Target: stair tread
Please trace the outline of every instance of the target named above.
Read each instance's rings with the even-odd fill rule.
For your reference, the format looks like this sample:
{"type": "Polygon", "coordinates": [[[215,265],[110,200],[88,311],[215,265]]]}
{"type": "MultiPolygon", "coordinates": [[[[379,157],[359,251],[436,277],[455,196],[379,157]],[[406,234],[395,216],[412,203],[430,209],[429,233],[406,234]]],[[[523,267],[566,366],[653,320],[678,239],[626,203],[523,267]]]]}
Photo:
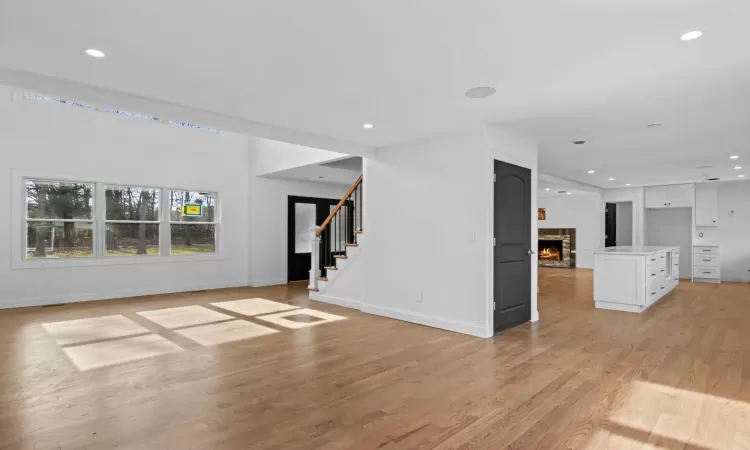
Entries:
{"type": "Polygon", "coordinates": [[[364,232],[362,231],[356,231],[353,233],[358,234],[364,234],[364,232]]]}
{"type": "Polygon", "coordinates": [[[345,244],[345,247],[358,247],[358,244],[354,243],[349,243],[345,244]]]}
{"type": "Polygon", "coordinates": [[[342,255],[335,255],[334,258],[341,259],[348,259],[348,256],[342,255]]]}
{"type": "Polygon", "coordinates": [[[337,267],[333,266],[325,266],[327,267],[323,267],[327,270],[334,270],[332,271],[338,270],[337,267]]]}
{"type": "Polygon", "coordinates": [[[328,278],[326,277],[318,277],[317,279],[320,281],[328,281],[328,278]]]}
{"type": "Polygon", "coordinates": [[[317,292],[319,292],[319,289],[315,288],[308,287],[307,289],[310,291],[317,292]]]}

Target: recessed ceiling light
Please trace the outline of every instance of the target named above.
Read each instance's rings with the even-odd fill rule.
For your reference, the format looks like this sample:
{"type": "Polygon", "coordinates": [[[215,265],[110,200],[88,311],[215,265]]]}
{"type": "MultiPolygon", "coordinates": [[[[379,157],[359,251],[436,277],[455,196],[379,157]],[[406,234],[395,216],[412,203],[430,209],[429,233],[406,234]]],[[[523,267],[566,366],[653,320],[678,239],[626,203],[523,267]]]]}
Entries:
{"type": "Polygon", "coordinates": [[[733,156],[730,156],[730,159],[734,160],[739,159],[739,156],[735,155],[731,155],[733,156]]]}
{"type": "Polygon", "coordinates": [[[571,192],[567,191],[569,192],[566,192],[566,195],[571,195],[571,192]]]}
{"type": "Polygon", "coordinates": [[[375,126],[372,124],[371,124],[367,123],[369,124],[365,124],[362,126],[366,129],[371,129],[375,126]]]}
{"type": "Polygon", "coordinates": [[[746,176],[743,174],[738,175],[739,178],[743,178],[746,176]]]}
{"type": "Polygon", "coordinates": [[[653,123],[648,125],[649,128],[658,128],[662,126],[662,124],[657,123],[653,123]]]}
{"type": "Polygon", "coordinates": [[[702,32],[698,30],[694,30],[696,31],[691,31],[682,35],[680,39],[684,41],[691,41],[699,38],[702,36],[702,32]]]}
{"type": "Polygon", "coordinates": [[[545,191],[549,191],[552,189],[550,188],[545,188],[545,191]]]}
{"type": "Polygon", "coordinates": [[[489,97],[496,93],[496,89],[489,87],[477,87],[470,89],[465,92],[466,97],[474,99],[481,99],[489,97]]]}
{"type": "Polygon", "coordinates": [[[737,170],[741,170],[742,168],[742,166],[735,166],[734,169],[737,170]]]}
{"type": "Polygon", "coordinates": [[[610,177],[609,180],[610,181],[615,181],[615,178],[610,177]]]}
{"type": "Polygon", "coordinates": [[[632,184],[628,183],[624,186],[632,186],[630,185],[632,184]]]}
{"type": "Polygon", "coordinates": [[[106,55],[102,51],[95,49],[90,49],[92,48],[85,50],[85,53],[90,56],[96,58],[102,58],[106,55]]]}
{"type": "Polygon", "coordinates": [[[595,172],[595,170],[590,170],[589,169],[588,174],[594,174],[595,172]]]}

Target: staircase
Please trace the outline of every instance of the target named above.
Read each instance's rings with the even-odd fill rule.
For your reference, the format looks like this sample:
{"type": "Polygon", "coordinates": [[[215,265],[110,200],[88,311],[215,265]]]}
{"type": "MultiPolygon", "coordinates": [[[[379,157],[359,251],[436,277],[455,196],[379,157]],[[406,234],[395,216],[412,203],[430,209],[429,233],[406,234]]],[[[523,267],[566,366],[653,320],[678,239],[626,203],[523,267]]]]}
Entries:
{"type": "Polygon", "coordinates": [[[322,225],[311,230],[312,247],[310,279],[308,288],[311,292],[311,298],[316,298],[315,293],[324,293],[327,286],[343,273],[350,259],[356,255],[363,239],[362,215],[363,195],[363,176],[361,175],[354,183],[325,220],[322,225]]]}

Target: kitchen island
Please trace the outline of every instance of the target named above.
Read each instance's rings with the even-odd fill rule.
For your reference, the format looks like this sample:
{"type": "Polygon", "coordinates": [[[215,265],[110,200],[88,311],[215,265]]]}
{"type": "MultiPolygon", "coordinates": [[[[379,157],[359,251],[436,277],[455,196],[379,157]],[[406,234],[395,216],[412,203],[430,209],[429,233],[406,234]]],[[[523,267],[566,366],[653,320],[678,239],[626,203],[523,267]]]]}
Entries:
{"type": "Polygon", "coordinates": [[[599,249],[594,252],[594,299],[596,308],[639,313],[645,310],[674,289],[679,281],[679,247],[643,246],[619,246],[599,249]]]}

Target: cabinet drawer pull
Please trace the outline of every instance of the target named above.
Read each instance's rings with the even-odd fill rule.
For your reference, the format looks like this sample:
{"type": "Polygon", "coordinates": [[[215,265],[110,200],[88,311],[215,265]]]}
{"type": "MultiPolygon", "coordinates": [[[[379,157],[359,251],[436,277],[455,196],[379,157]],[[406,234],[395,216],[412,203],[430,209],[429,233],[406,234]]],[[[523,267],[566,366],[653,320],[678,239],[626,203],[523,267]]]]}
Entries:
{"type": "Polygon", "coordinates": [[[657,294],[655,293],[657,292],[652,292],[651,294],[652,296],[657,294]]]}
{"type": "Polygon", "coordinates": [[[712,250],[708,249],[704,249],[701,251],[705,252],[709,252],[712,250]]]}
{"type": "Polygon", "coordinates": [[[656,261],[656,259],[651,259],[652,262],[656,261]]]}
{"type": "Polygon", "coordinates": [[[665,272],[664,268],[663,270],[662,268],[661,272],[665,272]]]}
{"type": "Polygon", "coordinates": [[[662,290],[666,289],[664,288],[666,287],[661,287],[662,290]]]}
{"type": "Polygon", "coordinates": [[[702,273],[706,274],[710,274],[713,272],[709,271],[705,271],[702,273]]]}
{"type": "Polygon", "coordinates": [[[654,273],[652,273],[651,276],[654,277],[657,275],[654,273]]]}

